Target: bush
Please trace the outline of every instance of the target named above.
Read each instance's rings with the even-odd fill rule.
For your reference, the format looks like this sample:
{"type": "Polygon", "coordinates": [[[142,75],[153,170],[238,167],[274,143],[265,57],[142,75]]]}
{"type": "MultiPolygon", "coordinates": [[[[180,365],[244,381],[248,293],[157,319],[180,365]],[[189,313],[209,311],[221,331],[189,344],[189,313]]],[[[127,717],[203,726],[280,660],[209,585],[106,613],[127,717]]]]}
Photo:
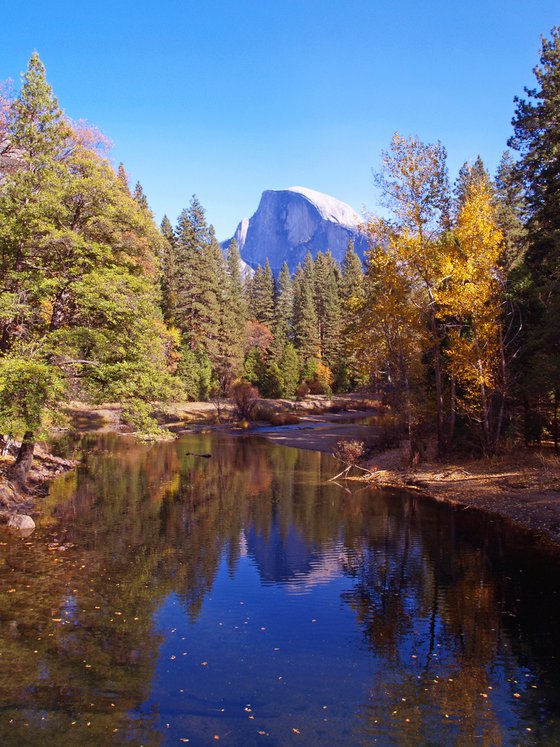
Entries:
{"type": "Polygon", "coordinates": [[[296,388],[295,392],[297,401],[302,401],[309,393],[310,389],[306,382],[301,382],[296,388]]]}
{"type": "Polygon", "coordinates": [[[153,406],[146,402],[136,399],[129,399],[123,406],[121,417],[123,423],[128,426],[134,429],[134,431],[149,436],[156,436],[160,435],[164,432],[159,426],[153,415],[153,406]]]}
{"type": "Polygon", "coordinates": [[[292,425],[296,424],[300,422],[300,418],[294,414],[284,413],[278,413],[272,415],[269,419],[270,424],[275,426],[292,425]]]}
{"type": "Polygon", "coordinates": [[[342,440],[337,443],[332,455],[348,467],[353,466],[358,463],[365,453],[365,446],[364,442],[355,440],[342,440]]]}
{"type": "Polygon", "coordinates": [[[312,394],[326,395],[330,397],[332,393],[331,385],[332,375],[330,368],[329,367],[320,362],[315,362],[315,369],[312,377],[305,379],[308,385],[312,394]]]}
{"type": "Polygon", "coordinates": [[[234,404],[236,417],[241,420],[252,420],[259,398],[259,390],[249,382],[244,380],[238,380],[231,385],[230,394],[234,404]]]}

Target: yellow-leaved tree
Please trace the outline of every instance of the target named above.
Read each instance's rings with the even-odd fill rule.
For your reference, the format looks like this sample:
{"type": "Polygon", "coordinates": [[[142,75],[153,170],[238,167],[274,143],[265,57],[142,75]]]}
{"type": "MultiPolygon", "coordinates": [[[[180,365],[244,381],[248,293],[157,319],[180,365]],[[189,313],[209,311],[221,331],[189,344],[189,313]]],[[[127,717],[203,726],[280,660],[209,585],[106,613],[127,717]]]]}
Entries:
{"type": "Polygon", "coordinates": [[[384,396],[384,400],[402,417],[407,428],[412,457],[414,456],[415,428],[421,418],[425,396],[425,378],[422,361],[423,352],[429,344],[429,335],[426,329],[425,318],[418,292],[412,285],[407,266],[402,260],[402,245],[400,233],[392,229],[385,220],[374,218],[369,223],[368,230],[372,247],[368,253],[363,297],[354,310],[355,323],[349,341],[360,373],[369,379],[384,396]]]}
{"type": "MultiPolygon", "coordinates": [[[[392,255],[396,271],[405,278],[410,292],[414,294],[413,302],[416,317],[422,316],[426,335],[422,359],[433,368],[433,376],[438,452],[444,452],[448,444],[445,387],[445,374],[442,347],[445,331],[440,324],[436,295],[445,278],[445,267],[448,244],[442,239],[449,227],[450,218],[449,213],[450,198],[446,164],[446,152],[441,143],[429,144],[412,137],[404,138],[395,132],[389,150],[382,154],[382,171],[376,175],[376,182],[384,196],[386,206],[391,209],[393,217],[390,231],[382,242],[392,255]]],[[[377,324],[373,313],[370,323],[377,324]]]]}
{"type": "Polygon", "coordinates": [[[457,384],[457,407],[478,428],[484,453],[489,454],[496,451],[502,428],[505,394],[505,372],[502,333],[502,310],[504,295],[504,277],[500,269],[504,245],[504,238],[498,224],[492,184],[486,171],[480,167],[471,169],[465,182],[457,213],[455,230],[449,241],[450,249],[445,256],[443,269],[447,281],[437,288],[435,295],[440,314],[446,318],[447,334],[446,352],[448,373],[457,384]]]}

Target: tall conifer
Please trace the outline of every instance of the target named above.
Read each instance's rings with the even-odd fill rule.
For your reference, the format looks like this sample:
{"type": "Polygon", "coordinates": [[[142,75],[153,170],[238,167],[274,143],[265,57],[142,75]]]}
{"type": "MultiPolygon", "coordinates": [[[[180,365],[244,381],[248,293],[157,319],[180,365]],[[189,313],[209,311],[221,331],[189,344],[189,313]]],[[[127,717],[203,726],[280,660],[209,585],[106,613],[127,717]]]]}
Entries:
{"type": "Polygon", "coordinates": [[[320,251],[316,257],[314,265],[315,285],[315,306],[317,314],[322,361],[331,368],[338,362],[340,351],[342,319],[335,261],[329,251],[324,256],[320,251]]]}
{"type": "Polygon", "coordinates": [[[350,239],[343,259],[342,270],[342,276],[340,284],[340,295],[342,303],[347,307],[352,298],[359,299],[363,298],[364,292],[364,273],[362,263],[355,251],[353,239],[350,239]]]}
{"type": "Polygon", "coordinates": [[[294,282],[294,336],[296,345],[300,353],[303,365],[308,367],[320,358],[320,340],[314,298],[314,284],[313,261],[309,253],[304,268],[298,265],[294,282]]]}
{"type": "Polygon", "coordinates": [[[178,275],[177,256],[177,238],[167,215],[164,215],[160,228],[164,241],[162,250],[161,265],[162,307],[165,320],[175,325],[177,313],[178,275]]]}
{"type": "Polygon", "coordinates": [[[274,357],[278,360],[282,355],[286,345],[293,336],[292,331],[292,325],[294,294],[293,282],[291,276],[287,263],[284,262],[278,277],[276,301],[275,306],[274,341],[274,357]]]}
{"type": "Polygon", "coordinates": [[[273,273],[267,258],[264,268],[258,265],[250,284],[250,291],[251,315],[259,322],[265,325],[272,330],[274,323],[274,311],[275,289],[273,273]]]}

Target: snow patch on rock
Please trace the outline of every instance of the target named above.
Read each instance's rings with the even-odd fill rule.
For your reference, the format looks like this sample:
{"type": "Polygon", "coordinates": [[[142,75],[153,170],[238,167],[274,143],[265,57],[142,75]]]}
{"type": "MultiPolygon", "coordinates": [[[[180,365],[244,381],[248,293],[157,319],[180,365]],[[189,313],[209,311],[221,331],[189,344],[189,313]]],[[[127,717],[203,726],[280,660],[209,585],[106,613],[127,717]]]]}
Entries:
{"type": "Polygon", "coordinates": [[[359,227],[363,222],[358,213],[349,205],[329,195],[304,187],[295,186],[287,189],[286,191],[298,193],[302,195],[314,205],[324,219],[346,226],[355,227],[359,227]]]}

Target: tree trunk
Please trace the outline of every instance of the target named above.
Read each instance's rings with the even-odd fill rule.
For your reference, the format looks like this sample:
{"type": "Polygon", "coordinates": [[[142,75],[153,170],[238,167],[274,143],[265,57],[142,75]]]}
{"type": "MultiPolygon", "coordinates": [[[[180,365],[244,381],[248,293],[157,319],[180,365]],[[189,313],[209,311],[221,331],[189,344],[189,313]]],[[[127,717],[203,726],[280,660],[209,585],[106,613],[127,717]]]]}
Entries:
{"type": "Polygon", "coordinates": [[[449,427],[447,437],[447,445],[446,449],[449,450],[453,445],[455,429],[457,408],[456,381],[455,377],[451,378],[450,400],[450,404],[449,427]]]}
{"type": "Polygon", "coordinates": [[[501,374],[502,378],[501,382],[500,403],[495,430],[494,442],[495,444],[495,451],[498,451],[500,444],[504,419],[506,399],[508,389],[507,366],[505,352],[505,347],[503,333],[502,329],[500,327],[500,345],[501,367],[501,374]]]}
{"type": "Polygon", "coordinates": [[[484,382],[482,361],[479,358],[477,364],[480,380],[481,402],[483,437],[483,449],[485,457],[493,454],[493,447],[490,430],[489,415],[489,407],[486,389],[484,382]]]}
{"type": "Polygon", "coordinates": [[[435,314],[431,310],[431,318],[430,320],[432,339],[434,346],[434,367],[436,394],[436,413],[438,456],[444,454],[446,450],[446,439],[444,433],[444,412],[443,389],[442,364],[441,359],[441,347],[435,314]]]}
{"type": "Polygon", "coordinates": [[[554,401],[553,408],[554,406],[553,416],[553,431],[554,447],[555,451],[558,451],[559,434],[558,429],[558,418],[559,394],[557,389],[555,389],[554,394],[554,401]]]}
{"type": "Polygon", "coordinates": [[[26,431],[23,438],[17,457],[9,472],[9,477],[25,485],[30,468],[32,464],[35,444],[33,431],[26,431]]]}

